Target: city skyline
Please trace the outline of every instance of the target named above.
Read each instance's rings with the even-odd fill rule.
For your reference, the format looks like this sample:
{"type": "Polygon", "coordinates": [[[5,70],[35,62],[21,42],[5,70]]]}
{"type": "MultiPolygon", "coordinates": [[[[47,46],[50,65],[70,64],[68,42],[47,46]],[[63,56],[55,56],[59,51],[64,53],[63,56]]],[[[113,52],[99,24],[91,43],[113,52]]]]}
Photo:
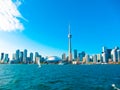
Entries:
{"type": "MultiPolygon", "coordinates": [[[[33,53],[33,52],[28,53],[29,50],[25,49],[22,51],[18,49],[12,54],[12,58],[10,58],[8,53],[3,53],[5,52],[0,53],[0,64],[38,64],[38,62],[41,62],[43,64],[62,64],[60,63],[67,64],[120,64],[120,51],[119,47],[116,46],[112,49],[106,47],[102,47],[102,49],[101,53],[92,54],[92,55],[85,53],[87,52],[81,51],[83,52],[78,52],[77,49],[74,49],[74,53],[73,54],[69,52],[69,49],[68,52],[70,56],[67,56],[64,52],[61,56],[61,58],[57,56],[48,56],[44,57],[38,52],[33,53]],[[75,57],[70,57],[73,56],[75,57]]],[[[68,35],[70,34],[71,36],[70,32],[68,35]]],[[[68,38],[70,39],[69,36],[68,38]]]]}
{"type": "Polygon", "coordinates": [[[43,1],[36,0],[38,1],[16,0],[1,0],[0,3],[0,20],[1,18],[0,25],[0,52],[13,53],[18,48],[22,50],[27,49],[31,52],[39,51],[43,56],[54,56],[52,55],[61,56],[63,52],[64,53],[68,54],[68,37],[67,39],[68,31],[68,25],[70,24],[71,28],[71,32],[73,37],[71,38],[72,44],[72,54],[74,49],[77,49],[79,52],[84,51],[88,53],[89,54],[98,53],[101,51],[101,47],[103,46],[107,46],[108,48],[112,48],[115,46],[120,46],[119,34],[120,32],[120,22],[119,1],[115,0],[103,0],[99,1],[95,0],[88,1],[90,0],[81,1],[83,0],[69,0],[69,3],[67,0],[61,1],[57,1],[53,0],[51,1],[47,0],[43,1]],[[8,6],[10,7],[5,7],[8,6]]]}

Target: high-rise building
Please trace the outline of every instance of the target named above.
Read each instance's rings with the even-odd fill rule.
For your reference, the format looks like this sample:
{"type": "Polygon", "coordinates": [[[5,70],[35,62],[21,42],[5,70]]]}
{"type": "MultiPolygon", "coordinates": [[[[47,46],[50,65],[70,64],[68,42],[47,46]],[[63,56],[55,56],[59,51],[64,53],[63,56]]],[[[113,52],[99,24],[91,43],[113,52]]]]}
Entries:
{"type": "Polygon", "coordinates": [[[97,63],[97,55],[93,55],[93,63],[97,63]]]}
{"type": "Polygon", "coordinates": [[[113,62],[117,62],[117,50],[115,49],[114,48],[111,52],[113,62]]]}
{"type": "Polygon", "coordinates": [[[5,59],[4,58],[4,53],[1,53],[1,60],[5,59]]]}
{"type": "Polygon", "coordinates": [[[38,57],[39,55],[39,53],[37,52],[35,52],[35,57],[38,57]]]}
{"type": "Polygon", "coordinates": [[[36,58],[35,64],[38,64],[39,63],[41,58],[40,57],[36,57],[36,58]]]}
{"type": "Polygon", "coordinates": [[[77,60],[77,56],[78,58],[77,54],[77,50],[75,48],[74,53],[74,60],[77,60]]]}
{"type": "Polygon", "coordinates": [[[9,58],[8,54],[5,54],[5,56],[4,63],[8,63],[9,62],[9,58]]]}
{"type": "Polygon", "coordinates": [[[33,61],[33,53],[31,51],[30,56],[30,63],[34,62],[33,61]]]}
{"type": "Polygon", "coordinates": [[[15,60],[16,58],[16,54],[14,52],[12,55],[12,60],[15,60]]]}
{"type": "Polygon", "coordinates": [[[105,53],[106,53],[107,49],[104,45],[102,48],[102,52],[105,53]]]}
{"type": "Polygon", "coordinates": [[[85,56],[86,62],[87,65],[90,61],[90,57],[87,53],[85,56]]]}
{"type": "Polygon", "coordinates": [[[85,52],[83,50],[82,52],[78,54],[78,56],[81,62],[83,59],[84,56],[85,58],[85,52]]]}
{"type": "Polygon", "coordinates": [[[72,53],[71,40],[72,37],[70,29],[70,24],[69,27],[68,32],[69,30],[68,37],[68,61],[71,62],[72,60],[72,53]]]}
{"type": "Polygon", "coordinates": [[[23,53],[23,62],[26,63],[27,63],[27,49],[25,49],[23,53]]]}
{"type": "Polygon", "coordinates": [[[19,58],[20,50],[16,50],[16,55],[15,60],[19,62],[19,58]]]}
{"type": "Polygon", "coordinates": [[[118,62],[120,62],[120,50],[117,50],[118,62]]]}
{"type": "Polygon", "coordinates": [[[20,63],[23,63],[23,52],[20,52],[19,55],[19,59],[20,63]]]}
{"type": "Polygon", "coordinates": [[[66,54],[64,52],[62,55],[62,60],[64,60],[65,62],[66,58],[66,54]]]}
{"type": "Polygon", "coordinates": [[[100,62],[101,64],[102,60],[102,55],[101,54],[97,54],[97,62],[100,62]]]}
{"type": "Polygon", "coordinates": [[[105,59],[103,60],[105,63],[108,63],[108,60],[111,59],[111,51],[112,51],[112,49],[108,49],[106,47],[102,47],[102,56],[104,56],[103,58],[105,59]],[[105,61],[104,60],[105,60],[105,61]]]}
{"type": "Polygon", "coordinates": [[[39,56],[39,53],[37,52],[35,52],[35,63],[39,62],[37,60],[39,56]]]}
{"type": "Polygon", "coordinates": [[[107,57],[105,51],[103,54],[102,52],[103,63],[107,63],[107,57]]]}

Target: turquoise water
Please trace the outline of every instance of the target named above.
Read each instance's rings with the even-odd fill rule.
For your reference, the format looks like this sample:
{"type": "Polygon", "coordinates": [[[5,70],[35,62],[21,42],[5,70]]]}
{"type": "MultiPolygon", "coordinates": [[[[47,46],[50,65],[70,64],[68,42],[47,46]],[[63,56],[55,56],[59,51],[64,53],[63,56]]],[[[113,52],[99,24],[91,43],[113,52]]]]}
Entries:
{"type": "Polygon", "coordinates": [[[111,86],[113,83],[118,87],[120,88],[120,65],[42,65],[41,69],[40,67],[39,69],[37,65],[0,65],[0,90],[114,90],[111,86]]]}

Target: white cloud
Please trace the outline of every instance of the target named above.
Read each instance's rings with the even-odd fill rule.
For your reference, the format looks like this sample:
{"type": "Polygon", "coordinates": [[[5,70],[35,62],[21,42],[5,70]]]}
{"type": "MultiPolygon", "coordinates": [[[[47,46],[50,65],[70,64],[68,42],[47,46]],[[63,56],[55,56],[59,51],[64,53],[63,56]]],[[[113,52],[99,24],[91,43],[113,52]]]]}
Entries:
{"type": "Polygon", "coordinates": [[[23,3],[19,0],[13,0],[15,1],[11,0],[0,0],[0,31],[14,31],[18,30],[22,31],[24,28],[23,24],[21,23],[20,18],[23,19],[22,15],[21,14],[18,9],[18,7],[23,3]]]}

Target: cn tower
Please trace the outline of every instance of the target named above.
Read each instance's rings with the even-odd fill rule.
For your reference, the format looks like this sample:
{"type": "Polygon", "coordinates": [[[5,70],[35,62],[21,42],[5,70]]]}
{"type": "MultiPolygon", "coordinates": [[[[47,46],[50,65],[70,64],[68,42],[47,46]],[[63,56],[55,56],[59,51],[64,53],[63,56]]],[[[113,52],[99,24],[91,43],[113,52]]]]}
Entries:
{"type": "Polygon", "coordinates": [[[72,37],[70,29],[70,25],[69,24],[68,31],[68,60],[69,62],[72,61],[72,52],[71,43],[71,39],[72,37]]]}

